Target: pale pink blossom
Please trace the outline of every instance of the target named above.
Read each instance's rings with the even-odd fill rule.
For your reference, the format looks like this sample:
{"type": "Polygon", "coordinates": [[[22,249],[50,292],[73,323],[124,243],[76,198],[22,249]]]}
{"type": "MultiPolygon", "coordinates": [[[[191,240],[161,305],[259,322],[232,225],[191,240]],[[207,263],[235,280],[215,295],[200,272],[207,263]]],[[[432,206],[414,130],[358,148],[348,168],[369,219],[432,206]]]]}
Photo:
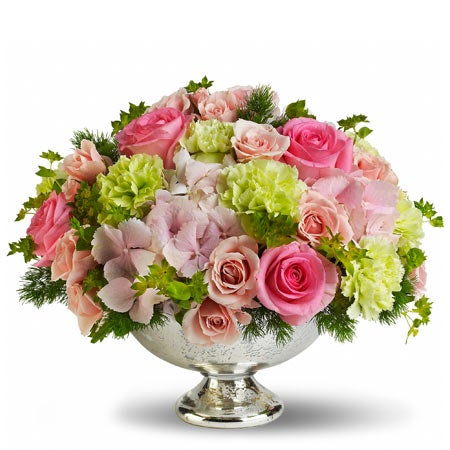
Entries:
{"type": "Polygon", "coordinates": [[[297,233],[300,239],[313,245],[320,244],[320,237],[330,237],[330,232],[334,235],[339,233],[341,240],[345,243],[349,242],[353,235],[353,231],[349,223],[349,218],[344,205],[340,204],[332,197],[325,197],[319,192],[310,189],[302,195],[299,208],[300,214],[300,220],[297,233]]]}
{"type": "Polygon", "coordinates": [[[288,148],[290,144],[289,137],[281,135],[269,124],[258,124],[250,121],[239,119],[234,126],[234,136],[230,139],[235,150],[238,161],[245,162],[254,159],[262,158],[267,159],[279,160],[283,154],[288,148]]]}
{"type": "Polygon", "coordinates": [[[61,188],[62,192],[64,195],[67,202],[73,202],[80,186],[80,182],[74,178],[70,176],[69,176],[63,184],[61,188]]]}
{"type": "Polygon", "coordinates": [[[251,305],[253,297],[256,295],[256,275],[259,268],[258,245],[254,239],[246,235],[241,235],[228,238],[220,242],[211,254],[208,267],[205,276],[205,280],[208,284],[208,289],[209,297],[216,302],[236,309],[251,305]]]}
{"type": "Polygon", "coordinates": [[[289,244],[265,250],[260,261],[260,269],[257,276],[257,297],[266,308],[278,312],[283,320],[292,325],[298,325],[306,322],[323,309],[333,300],[338,282],[338,275],[335,265],[305,243],[293,242],[289,244]]]}
{"type": "Polygon", "coordinates": [[[74,229],[69,229],[57,243],[56,247],[55,256],[51,268],[51,278],[53,282],[59,279],[65,280],[68,286],[75,283],[81,283],[86,276],[89,270],[93,268],[97,265],[89,250],[76,250],[76,246],[78,238],[74,229]]]}
{"type": "Polygon", "coordinates": [[[376,156],[360,149],[354,152],[353,159],[355,166],[362,171],[365,177],[371,180],[382,180],[394,184],[398,184],[398,178],[392,170],[390,164],[385,159],[380,156],[376,156]]]}
{"type": "Polygon", "coordinates": [[[93,244],[92,255],[97,262],[104,265],[104,272],[105,278],[109,281],[119,277],[123,277],[133,279],[136,274],[146,274],[148,271],[148,266],[154,262],[156,254],[149,250],[152,238],[150,228],[143,222],[135,218],[133,218],[119,224],[118,229],[108,225],[103,225],[96,230],[92,243],[93,244]]]}
{"type": "Polygon", "coordinates": [[[247,324],[251,322],[251,316],[247,313],[238,310],[234,310],[215,302],[209,298],[206,298],[201,305],[197,305],[193,308],[186,312],[183,319],[182,326],[184,334],[188,341],[198,345],[204,345],[223,344],[230,345],[239,340],[241,335],[238,327],[238,323],[247,324]]]}
{"type": "Polygon", "coordinates": [[[193,111],[193,107],[190,100],[189,96],[185,88],[182,88],[167,96],[162,97],[159,101],[153,104],[147,111],[148,112],[155,110],[155,109],[166,108],[168,107],[173,108],[185,114],[191,114],[193,111]]]}
{"type": "Polygon", "coordinates": [[[34,250],[34,255],[43,257],[33,265],[40,267],[50,266],[55,256],[57,241],[71,228],[69,223],[71,208],[67,205],[65,197],[63,193],[56,194],[53,190],[48,198],[42,205],[34,215],[27,230],[27,234],[31,236],[35,245],[34,250]]]}
{"type": "Polygon", "coordinates": [[[141,295],[137,297],[136,292],[132,287],[132,282],[127,278],[119,277],[112,280],[99,291],[97,295],[103,302],[107,306],[113,310],[119,312],[129,312],[129,316],[133,321],[146,324],[149,323],[154,311],[154,305],[166,301],[167,297],[160,295],[156,289],[149,288],[141,295]]]}
{"type": "Polygon", "coordinates": [[[413,284],[415,297],[418,298],[423,295],[426,290],[427,273],[426,271],[425,262],[417,268],[414,268],[409,275],[410,280],[413,284]]]}
{"type": "Polygon", "coordinates": [[[69,310],[77,316],[79,328],[83,335],[88,335],[93,325],[103,317],[103,310],[94,302],[95,292],[91,291],[87,293],[83,293],[83,288],[78,282],[67,286],[68,306],[69,310]]]}
{"type": "Polygon", "coordinates": [[[96,180],[97,175],[101,173],[105,173],[107,169],[106,161],[110,164],[111,162],[108,157],[108,160],[104,159],[97,151],[94,143],[88,140],[82,140],[81,142],[80,149],[76,149],[73,154],[67,156],[64,160],[62,166],[63,170],[70,176],[77,180],[92,183],[96,180]]]}

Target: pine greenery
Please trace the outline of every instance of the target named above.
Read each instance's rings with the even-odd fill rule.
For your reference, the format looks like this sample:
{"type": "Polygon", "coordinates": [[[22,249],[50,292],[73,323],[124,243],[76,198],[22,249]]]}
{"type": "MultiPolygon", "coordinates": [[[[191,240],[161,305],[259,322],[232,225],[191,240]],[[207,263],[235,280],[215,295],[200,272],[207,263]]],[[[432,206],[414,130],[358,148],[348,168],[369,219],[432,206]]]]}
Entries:
{"type": "Polygon", "coordinates": [[[51,267],[30,267],[22,278],[21,281],[21,287],[18,291],[20,300],[24,303],[30,303],[39,308],[45,304],[58,303],[67,304],[66,285],[64,280],[51,281],[51,267]]]}
{"type": "Polygon", "coordinates": [[[84,130],[75,131],[70,141],[74,148],[80,148],[82,140],[88,140],[94,143],[95,146],[100,155],[110,158],[113,163],[117,162],[119,158],[119,154],[116,140],[112,138],[110,134],[97,131],[91,131],[85,128],[84,130]]]}
{"type": "Polygon", "coordinates": [[[238,108],[237,113],[238,118],[255,122],[261,124],[269,123],[274,117],[277,106],[274,102],[274,93],[269,85],[262,85],[264,86],[259,86],[252,90],[246,98],[244,103],[245,107],[238,108]]]}

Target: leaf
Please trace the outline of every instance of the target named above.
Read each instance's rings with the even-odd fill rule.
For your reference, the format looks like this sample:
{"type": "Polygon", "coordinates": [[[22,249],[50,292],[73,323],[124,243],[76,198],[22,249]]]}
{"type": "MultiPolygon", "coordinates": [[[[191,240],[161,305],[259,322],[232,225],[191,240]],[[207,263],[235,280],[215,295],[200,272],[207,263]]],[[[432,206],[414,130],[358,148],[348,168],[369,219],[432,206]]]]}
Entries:
{"type": "Polygon", "coordinates": [[[430,224],[435,227],[444,227],[444,221],[442,216],[438,216],[433,204],[421,198],[418,202],[414,201],[415,207],[420,210],[424,218],[428,219],[430,224]]]}
{"type": "Polygon", "coordinates": [[[344,131],[348,131],[346,130],[352,129],[356,130],[356,127],[361,123],[367,123],[369,122],[366,115],[358,114],[358,115],[354,115],[340,120],[337,122],[339,126],[344,131]]]}
{"type": "Polygon", "coordinates": [[[369,128],[364,126],[359,129],[357,133],[358,137],[362,139],[366,138],[369,134],[371,134],[373,130],[372,130],[369,128]]]}
{"type": "Polygon", "coordinates": [[[31,236],[28,235],[24,238],[22,238],[15,242],[9,243],[10,250],[7,255],[9,256],[18,253],[23,253],[24,261],[27,263],[32,260],[37,258],[34,252],[35,245],[33,240],[31,236]]]}
{"type": "Polygon", "coordinates": [[[208,79],[205,75],[201,80],[200,82],[195,82],[191,79],[188,84],[185,88],[188,93],[195,93],[198,89],[203,88],[207,89],[211,87],[213,85],[213,81],[208,80],[208,79]]]}
{"type": "Polygon", "coordinates": [[[189,288],[185,283],[178,281],[172,281],[166,286],[165,290],[166,294],[170,297],[177,303],[180,301],[188,301],[191,297],[191,292],[189,288]]]}
{"type": "Polygon", "coordinates": [[[36,175],[43,177],[56,177],[56,172],[53,170],[42,166],[38,166],[39,170],[36,173],[36,175]]]}
{"type": "Polygon", "coordinates": [[[130,102],[129,104],[129,108],[128,112],[121,110],[120,113],[120,120],[112,121],[111,123],[113,130],[113,135],[117,134],[121,130],[133,120],[143,115],[149,107],[142,101],[136,105],[130,102]]]}
{"type": "Polygon", "coordinates": [[[56,152],[52,151],[53,150],[49,150],[46,152],[41,153],[40,158],[48,160],[51,163],[59,161],[63,159],[63,157],[56,152]]]}
{"type": "Polygon", "coordinates": [[[287,116],[289,119],[301,117],[304,117],[316,119],[316,115],[310,114],[308,108],[306,108],[306,101],[304,100],[299,100],[296,102],[294,102],[288,105],[285,112],[287,116]]]}

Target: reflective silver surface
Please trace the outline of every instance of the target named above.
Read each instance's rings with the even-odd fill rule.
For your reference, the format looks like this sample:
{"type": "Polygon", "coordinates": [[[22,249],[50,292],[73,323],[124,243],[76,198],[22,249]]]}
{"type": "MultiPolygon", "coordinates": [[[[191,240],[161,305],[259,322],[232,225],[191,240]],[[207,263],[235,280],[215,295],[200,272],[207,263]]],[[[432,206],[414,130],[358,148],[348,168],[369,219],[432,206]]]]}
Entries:
{"type": "Polygon", "coordinates": [[[283,410],[283,404],[274,394],[256,382],[252,375],[258,370],[279,364],[297,355],[314,342],[318,335],[316,325],[312,322],[296,327],[292,340],[284,346],[277,346],[273,338],[269,335],[259,338],[253,342],[249,342],[241,340],[232,345],[217,344],[210,346],[199,346],[191,343],[184,338],[180,325],[172,318],[167,325],[159,329],[149,329],[133,332],[136,339],[149,351],[164,360],[180,367],[201,372],[205,376],[201,383],[178,400],[176,406],[177,415],[186,422],[197,425],[220,428],[232,428],[253,426],[270,422],[280,416],[283,410]]]}

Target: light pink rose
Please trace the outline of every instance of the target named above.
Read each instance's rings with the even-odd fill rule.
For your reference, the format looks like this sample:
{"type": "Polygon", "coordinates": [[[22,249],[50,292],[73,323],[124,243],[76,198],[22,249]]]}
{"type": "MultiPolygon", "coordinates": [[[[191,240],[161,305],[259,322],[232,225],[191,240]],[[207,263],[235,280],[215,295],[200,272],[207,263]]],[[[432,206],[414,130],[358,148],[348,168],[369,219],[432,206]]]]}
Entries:
{"type": "Polygon", "coordinates": [[[427,272],[426,273],[425,263],[417,268],[414,268],[409,275],[409,277],[413,284],[414,288],[414,293],[417,298],[423,295],[426,290],[427,272]]]}
{"type": "Polygon", "coordinates": [[[197,107],[202,120],[215,119],[224,122],[235,122],[237,119],[237,108],[244,106],[244,103],[246,95],[244,88],[234,88],[231,90],[214,92],[213,94],[208,95],[202,90],[194,95],[194,98],[197,103],[197,107]]]}
{"type": "Polygon", "coordinates": [[[58,240],[56,247],[55,258],[51,267],[51,277],[52,281],[56,281],[58,279],[66,280],[67,284],[81,283],[87,274],[88,271],[96,266],[96,263],[89,250],[77,251],[76,248],[76,244],[78,240],[75,230],[71,229],[64,234],[62,238],[58,240]]]}
{"type": "Polygon", "coordinates": [[[120,153],[129,156],[140,153],[145,153],[151,155],[157,155],[161,157],[166,169],[173,169],[175,166],[173,161],[174,153],[179,145],[179,141],[185,132],[191,117],[186,115],[174,108],[169,107],[151,111],[132,121],[122,130],[115,136],[118,142],[120,153]]]}
{"type": "Polygon", "coordinates": [[[349,223],[349,218],[345,209],[344,205],[340,204],[332,197],[325,197],[320,193],[310,189],[302,195],[299,208],[301,219],[298,228],[298,235],[300,239],[313,245],[320,244],[320,237],[330,237],[330,230],[333,235],[339,233],[341,237],[342,242],[346,243],[350,241],[353,235],[353,231],[349,223]]]}
{"type": "Polygon", "coordinates": [[[216,302],[236,309],[251,305],[253,297],[256,295],[256,275],[259,268],[258,245],[256,241],[249,236],[244,235],[236,237],[231,237],[220,242],[211,254],[208,268],[205,274],[205,280],[208,284],[208,289],[209,297],[216,302]]]}
{"type": "Polygon", "coordinates": [[[154,111],[152,110],[169,107],[173,108],[185,114],[190,114],[194,111],[190,99],[185,88],[182,88],[177,91],[167,96],[162,97],[161,99],[150,107],[147,112],[154,111]]]}
{"type": "Polygon", "coordinates": [[[55,254],[57,241],[62,237],[64,233],[70,229],[69,218],[71,209],[67,204],[63,193],[57,194],[53,190],[48,199],[44,201],[42,205],[32,218],[30,225],[27,230],[27,234],[31,236],[35,244],[34,255],[43,257],[34,266],[41,267],[50,266],[54,258],[55,254]]]}
{"type": "Polygon", "coordinates": [[[362,171],[365,177],[371,180],[381,180],[386,181],[395,185],[398,184],[398,178],[392,170],[390,165],[384,158],[376,156],[362,150],[359,150],[354,152],[353,160],[355,165],[362,171]]]}
{"type": "Polygon", "coordinates": [[[67,286],[68,304],[68,309],[77,316],[79,328],[83,335],[88,335],[93,325],[102,318],[103,314],[102,309],[94,302],[95,292],[93,291],[83,294],[83,289],[81,285],[77,283],[67,286]]]}
{"type": "Polygon", "coordinates": [[[278,312],[283,320],[292,325],[298,325],[306,322],[323,309],[333,300],[338,282],[338,274],[335,266],[324,257],[304,243],[292,242],[290,244],[268,249],[263,253],[260,263],[260,268],[257,278],[257,297],[266,308],[278,312]]]}
{"type": "MultiPolygon", "coordinates": [[[[92,183],[95,181],[98,174],[106,172],[106,168],[105,160],[97,151],[94,143],[88,140],[82,140],[81,142],[80,149],[76,149],[73,154],[66,156],[63,162],[62,167],[67,174],[77,180],[92,183]]],[[[106,161],[110,164],[111,162],[108,157],[106,161]]]]}
{"type": "Polygon", "coordinates": [[[290,141],[289,137],[281,135],[269,124],[260,124],[240,119],[236,123],[234,129],[234,136],[230,139],[235,150],[238,161],[243,162],[259,158],[279,160],[280,158],[290,145],[290,141]]]}
{"type": "Polygon", "coordinates": [[[208,298],[206,298],[201,305],[198,305],[186,312],[183,319],[182,326],[184,334],[189,341],[195,344],[202,345],[224,344],[230,345],[239,340],[240,334],[237,323],[238,321],[243,324],[248,324],[251,320],[251,316],[247,313],[237,310],[233,310],[223,305],[219,304],[208,298]]]}
{"type": "Polygon", "coordinates": [[[80,186],[80,182],[72,177],[70,175],[63,184],[61,188],[62,192],[64,195],[67,202],[73,202],[80,186]]]}
{"type": "Polygon", "coordinates": [[[341,169],[345,172],[350,172],[352,168],[353,158],[353,143],[351,138],[341,131],[326,123],[309,118],[295,118],[288,121],[281,129],[281,134],[285,135],[290,137],[290,146],[287,151],[283,154],[283,161],[298,168],[300,179],[313,178],[319,178],[320,169],[327,168],[337,168],[341,169]]]}

